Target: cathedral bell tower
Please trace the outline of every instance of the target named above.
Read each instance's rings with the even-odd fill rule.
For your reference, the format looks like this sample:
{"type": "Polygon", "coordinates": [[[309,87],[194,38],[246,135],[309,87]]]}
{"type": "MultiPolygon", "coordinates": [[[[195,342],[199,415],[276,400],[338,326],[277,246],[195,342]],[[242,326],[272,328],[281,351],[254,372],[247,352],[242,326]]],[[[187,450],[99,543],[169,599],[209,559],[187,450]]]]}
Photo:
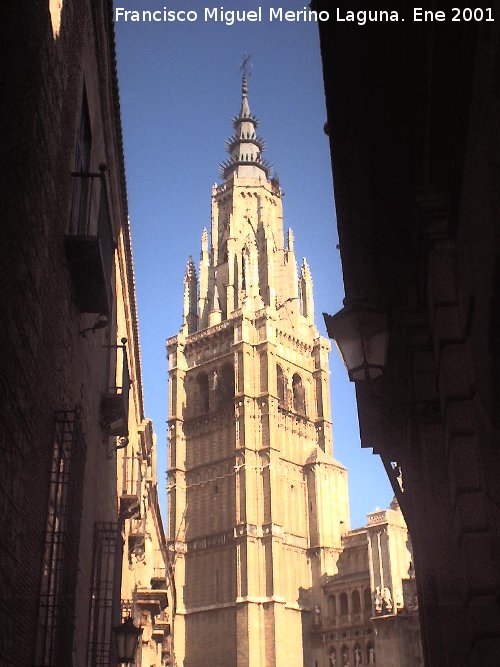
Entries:
{"type": "Polygon", "coordinates": [[[316,330],[311,273],[305,258],[298,273],[292,231],[283,232],[281,188],[276,178],[270,178],[270,166],[262,156],[265,141],[257,134],[258,120],[249,109],[247,78],[243,76],[240,114],[233,119],[234,135],[225,143],[229,156],[221,166],[222,184],[212,187],[212,218],[210,234],[203,229],[198,276],[192,258],[188,261],[184,282],[184,316],[180,333],[167,341],[169,371],[168,530],[175,585],[174,647],[177,667],[301,667],[310,663],[309,632],[318,619],[313,610],[320,600],[322,575],[335,573],[343,533],[349,529],[347,470],[332,458],[332,444],[328,361],[329,343],[316,330]]]}

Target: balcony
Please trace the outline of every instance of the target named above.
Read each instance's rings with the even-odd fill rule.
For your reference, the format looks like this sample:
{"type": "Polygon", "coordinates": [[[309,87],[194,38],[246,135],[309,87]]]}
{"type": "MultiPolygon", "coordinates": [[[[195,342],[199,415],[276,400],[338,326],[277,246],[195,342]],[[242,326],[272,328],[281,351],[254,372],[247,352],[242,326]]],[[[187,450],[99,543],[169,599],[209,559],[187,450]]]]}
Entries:
{"type": "Polygon", "coordinates": [[[101,401],[101,422],[103,427],[107,432],[108,436],[128,436],[129,393],[131,383],[128,368],[128,358],[126,348],[126,339],[122,338],[122,345],[109,346],[110,350],[115,350],[116,354],[116,360],[112,367],[117,370],[121,367],[120,380],[115,380],[115,384],[110,387],[107,393],[102,396],[101,401]]]}
{"type": "Polygon", "coordinates": [[[134,603],[140,608],[149,611],[151,615],[155,617],[155,625],[157,624],[156,617],[158,617],[164,609],[168,607],[167,592],[166,590],[155,590],[147,588],[143,589],[137,589],[134,593],[134,603]]]}
{"type": "Polygon", "coordinates": [[[129,457],[123,457],[121,465],[121,483],[122,485],[120,497],[120,514],[126,518],[131,518],[140,512],[141,484],[142,480],[140,460],[138,456],[131,456],[129,457]]]}
{"type": "Polygon", "coordinates": [[[153,630],[152,636],[155,641],[163,644],[168,636],[170,636],[171,631],[168,612],[167,610],[162,610],[159,615],[155,617],[154,621],[153,630]]]}
{"type": "Polygon", "coordinates": [[[128,545],[129,557],[132,563],[132,555],[138,560],[143,560],[145,551],[146,526],[145,517],[135,518],[131,519],[128,537],[128,545]]]}
{"type": "Polygon", "coordinates": [[[151,578],[151,588],[155,590],[166,590],[167,586],[166,577],[166,571],[165,567],[155,567],[153,571],[153,575],[151,578]]]}
{"type": "Polygon", "coordinates": [[[112,300],[112,273],[115,244],[113,236],[105,178],[105,167],[98,173],[90,173],[80,172],[72,174],[74,183],[70,230],[65,239],[65,251],[74,290],[75,300],[81,313],[97,313],[109,316],[112,300]]]}

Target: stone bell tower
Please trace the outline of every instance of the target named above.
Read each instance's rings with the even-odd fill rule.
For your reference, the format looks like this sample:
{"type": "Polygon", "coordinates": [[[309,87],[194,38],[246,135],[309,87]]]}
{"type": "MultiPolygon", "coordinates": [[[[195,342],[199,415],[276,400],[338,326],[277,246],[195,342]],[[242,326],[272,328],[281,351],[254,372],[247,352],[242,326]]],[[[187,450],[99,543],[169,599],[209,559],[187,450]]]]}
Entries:
{"type": "Polygon", "coordinates": [[[250,112],[246,76],[243,76],[241,110],[233,120],[234,134],[225,142],[229,156],[221,166],[222,184],[212,187],[212,220],[210,233],[202,231],[199,273],[190,257],[184,280],[184,314],[181,332],[167,341],[169,364],[169,461],[168,466],[169,544],[174,570],[175,592],[174,644],[177,667],[301,667],[310,663],[309,630],[318,621],[321,575],[335,573],[343,533],[349,529],[347,471],[332,458],[332,446],[328,360],[329,344],[315,328],[312,278],[305,259],[298,273],[292,231],[283,232],[281,186],[270,175],[270,166],[263,157],[264,141],[257,133],[258,119],[250,112]]]}

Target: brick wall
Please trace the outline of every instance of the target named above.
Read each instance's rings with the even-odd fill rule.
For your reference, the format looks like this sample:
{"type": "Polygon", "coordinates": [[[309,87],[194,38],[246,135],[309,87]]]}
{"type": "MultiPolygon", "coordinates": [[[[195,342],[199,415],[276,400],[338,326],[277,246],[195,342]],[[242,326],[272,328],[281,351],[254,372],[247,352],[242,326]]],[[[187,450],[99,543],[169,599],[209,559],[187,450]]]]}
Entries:
{"type": "Polygon", "coordinates": [[[113,340],[114,324],[83,337],[78,332],[94,323],[96,315],[78,312],[63,245],[72,203],[76,132],[79,127],[84,79],[87,90],[93,137],[91,167],[95,171],[100,162],[108,163],[110,206],[116,229],[124,218],[120,146],[110,121],[104,125],[105,110],[113,109],[114,92],[105,85],[103,93],[98,87],[99,69],[113,62],[113,49],[109,40],[108,1],[89,3],[64,0],[59,36],[54,38],[47,3],[29,3],[8,13],[4,40],[5,100],[0,111],[4,154],[0,184],[3,211],[0,232],[0,310],[3,324],[0,328],[0,506],[3,511],[0,532],[0,576],[2,580],[0,662],[5,665],[33,665],[38,609],[42,549],[46,525],[48,488],[56,410],[80,408],[87,450],[76,608],[75,665],[85,663],[93,522],[116,519],[116,480],[113,460],[107,460],[108,440],[100,425],[99,402],[106,379],[104,375],[109,351],[103,346],[113,340]],[[99,33],[100,52],[96,53],[96,29],[99,33]]]}

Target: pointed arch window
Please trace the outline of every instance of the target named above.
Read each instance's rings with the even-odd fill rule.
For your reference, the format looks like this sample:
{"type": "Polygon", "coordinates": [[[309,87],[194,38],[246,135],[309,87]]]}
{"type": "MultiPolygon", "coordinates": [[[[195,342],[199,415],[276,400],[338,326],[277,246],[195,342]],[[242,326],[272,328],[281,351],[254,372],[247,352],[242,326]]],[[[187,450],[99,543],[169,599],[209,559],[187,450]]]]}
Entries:
{"type": "Polygon", "coordinates": [[[241,265],[242,269],[241,274],[241,287],[243,291],[246,291],[246,285],[248,269],[248,256],[249,255],[244,252],[242,254],[242,261],[241,265]]]}
{"type": "Polygon", "coordinates": [[[329,616],[331,620],[335,619],[337,614],[336,603],[336,598],[334,594],[331,594],[328,599],[328,606],[329,616]]]}
{"type": "Polygon", "coordinates": [[[260,362],[259,367],[260,392],[260,393],[264,393],[267,391],[268,379],[268,363],[267,352],[261,352],[259,359],[260,362]]]}
{"type": "Polygon", "coordinates": [[[201,414],[208,412],[209,408],[209,383],[208,376],[204,371],[198,374],[196,379],[198,390],[198,412],[201,414]]]}
{"type": "Polygon", "coordinates": [[[357,643],[356,643],[353,650],[353,661],[354,667],[358,667],[363,664],[363,653],[359,644],[357,643]]]}
{"type": "Polygon", "coordinates": [[[282,367],[278,363],[276,367],[277,385],[277,389],[278,401],[279,407],[286,408],[286,383],[285,378],[282,367]]]}
{"type": "Polygon", "coordinates": [[[305,416],[306,412],[305,389],[303,385],[302,378],[296,372],[292,378],[293,406],[294,411],[299,414],[305,416]]]}
{"type": "Polygon", "coordinates": [[[374,646],[372,642],[368,642],[366,649],[367,659],[367,663],[370,665],[376,664],[376,659],[374,646]]]}
{"type": "Polygon", "coordinates": [[[220,406],[229,402],[234,398],[235,390],[234,368],[231,363],[225,363],[220,369],[218,375],[217,390],[218,402],[220,406]]]}
{"type": "Polygon", "coordinates": [[[364,591],[364,607],[365,611],[371,611],[372,602],[371,597],[371,592],[369,588],[365,588],[364,591]]]}

